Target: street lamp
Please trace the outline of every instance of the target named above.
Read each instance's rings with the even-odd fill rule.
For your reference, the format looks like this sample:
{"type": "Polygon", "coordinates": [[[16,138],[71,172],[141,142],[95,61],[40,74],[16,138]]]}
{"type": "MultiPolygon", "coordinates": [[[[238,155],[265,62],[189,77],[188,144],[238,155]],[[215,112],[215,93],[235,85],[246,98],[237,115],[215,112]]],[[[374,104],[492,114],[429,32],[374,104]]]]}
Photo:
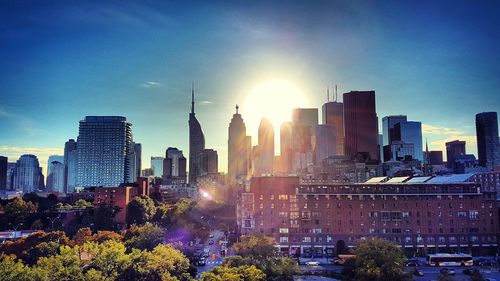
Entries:
{"type": "Polygon", "coordinates": [[[51,223],[51,230],[54,230],[54,222],[59,218],[57,217],[53,218],[47,217],[46,217],[51,223]]]}

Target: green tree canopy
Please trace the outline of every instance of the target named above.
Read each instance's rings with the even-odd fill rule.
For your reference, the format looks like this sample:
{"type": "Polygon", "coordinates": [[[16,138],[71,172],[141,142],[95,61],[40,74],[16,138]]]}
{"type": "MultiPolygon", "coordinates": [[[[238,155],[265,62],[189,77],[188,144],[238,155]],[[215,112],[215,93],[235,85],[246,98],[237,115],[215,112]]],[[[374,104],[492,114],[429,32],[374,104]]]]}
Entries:
{"type": "Polygon", "coordinates": [[[404,265],[406,258],[400,248],[396,245],[386,240],[375,238],[360,242],[356,251],[355,270],[356,280],[363,281],[399,281],[410,280],[411,276],[404,270],[404,265]]]}
{"type": "Polygon", "coordinates": [[[156,212],[156,208],[153,200],[147,196],[136,196],[127,206],[126,221],[128,225],[137,224],[141,225],[147,222],[152,220],[156,212]]]}
{"type": "Polygon", "coordinates": [[[130,249],[134,248],[144,250],[151,250],[158,245],[164,241],[165,237],[165,232],[160,227],[150,223],[147,223],[142,226],[132,225],[127,231],[124,237],[125,241],[125,245],[130,249]]]}
{"type": "Polygon", "coordinates": [[[273,243],[273,238],[264,236],[259,236],[247,235],[241,237],[241,242],[236,243],[232,246],[236,254],[245,257],[251,257],[255,259],[266,259],[270,257],[275,257],[277,253],[273,243]]]}
{"type": "Polygon", "coordinates": [[[203,273],[200,280],[203,281],[223,281],[227,280],[236,281],[262,281],[266,280],[266,276],[261,270],[256,267],[252,265],[250,266],[245,265],[243,266],[233,267],[223,266],[219,266],[215,267],[209,271],[203,273]]]}

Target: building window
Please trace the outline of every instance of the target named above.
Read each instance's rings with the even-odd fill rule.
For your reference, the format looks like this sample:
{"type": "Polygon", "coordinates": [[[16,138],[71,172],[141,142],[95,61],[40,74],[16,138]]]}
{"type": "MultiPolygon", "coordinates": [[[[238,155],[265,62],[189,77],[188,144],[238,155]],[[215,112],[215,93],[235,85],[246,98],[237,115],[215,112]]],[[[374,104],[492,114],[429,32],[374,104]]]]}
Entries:
{"type": "Polygon", "coordinates": [[[280,228],[279,231],[279,233],[284,233],[285,234],[289,233],[289,229],[287,228],[280,228]]]}
{"type": "Polygon", "coordinates": [[[470,210],[469,213],[469,219],[478,219],[479,217],[479,212],[474,210],[470,210]]]}
{"type": "Polygon", "coordinates": [[[280,243],[288,243],[288,237],[280,237],[280,243]]]}
{"type": "Polygon", "coordinates": [[[310,243],[311,241],[311,237],[306,237],[308,236],[304,237],[303,238],[303,242],[306,243],[310,243]]]}

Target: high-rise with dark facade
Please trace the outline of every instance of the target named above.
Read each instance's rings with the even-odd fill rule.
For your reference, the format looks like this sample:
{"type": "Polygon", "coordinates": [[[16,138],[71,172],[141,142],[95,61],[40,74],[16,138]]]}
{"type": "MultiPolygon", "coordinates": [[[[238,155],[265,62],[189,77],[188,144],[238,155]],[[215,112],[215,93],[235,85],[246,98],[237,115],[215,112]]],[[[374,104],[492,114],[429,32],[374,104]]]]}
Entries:
{"type": "Polygon", "coordinates": [[[402,122],[406,122],[407,120],[407,116],[405,115],[393,115],[389,116],[386,116],[382,118],[382,124],[383,130],[382,128],[383,140],[383,146],[390,145],[394,140],[398,140],[400,139],[396,139],[396,134],[394,130],[394,126],[399,123],[402,122]]]}
{"type": "Polygon", "coordinates": [[[411,154],[412,158],[416,160],[423,161],[423,152],[422,137],[421,122],[413,121],[404,121],[406,122],[401,122],[394,125],[394,134],[395,140],[409,144],[413,144],[414,148],[412,155],[411,154]]]}
{"type": "Polygon", "coordinates": [[[129,160],[131,164],[130,163],[129,170],[129,177],[128,182],[136,182],[137,180],[140,176],[141,167],[142,163],[142,145],[139,143],[132,142],[132,148],[130,158],[129,160]]]}
{"type": "Polygon", "coordinates": [[[455,141],[446,142],[445,144],[447,157],[446,155],[447,163],[447,167],[451,169],[454,169],[455,161],[459,156],[467,154],[466,153],[466,149],[465,147],[466,143],[465,141],[453,140],[455,141]]]}
{"type": "Polygon", "coordinates": [[[378,125],[375,100],[375,91],[353,91],[343,94],[344,109],[345,147],[345,154],[352,158],[362,158],[365,160],[378,160],[379,152],[377,148],[378,142],[378,125]]]}
{"type": "Polygon", "coordinates": [[[275,152],[274,135],[274,129],[270,121],[264,118],[263,118],[260,123],[258,130],[258,136],[257,157],[255,166],[255,170],[254,174],[257,175],[268,174],[272,174],[273,172],[275,152]]]}
{"type": "Polygon", "coordinates": [[[3,156],[0,156],[0,191],[3,190],[7,190],[7,174],[8,158],[3,156]]]}
{"type": "Polygon", "coordinates": [[[213,174],[218,173],[218,154],[216,150],[210,149],[204,149],[202,153],[201,161],[202,165],[202,168],[201,175],[213,174]]]}
{"type": "Polygon", "coordinates": [[[478,155],[479,165],[490,169],[497,165],[500,165],[500,159],[499,159],[500,150],[498,125],[497,112],[484,112],[476,114],[475,123],[476,121],[476,131],[478,150],[478,155]]]}
{"type": "Polygon", "coordinates": [[[132,165],[132,136],[131,123],[127,122],[126,117],[114,116],[87,116],[84,120],[80,121],[79,130],[79,135],[77,141],[78,162],[77,169],[77,178],[76,185],[79,187],[90,187],[94,186],[111,187],[115,187],[130,181],[130,165],[132,165]]]}
{"type": "Polygon", "coordinates": [[[334,125],[335,130],[336,155],[344,155],[344,110],[343,103],[334,101],[332,102],[328,102],[322,105],[323,124],[334,125]]]}
{"type": "Polygon", "coordinates": [[[47,179],[47,191],[51,192],[64,193],[65,170],[65,165],[61,162],[56,160],[50,162],[51,170],[49,174],[48,172],[47,179]]]}
{"type": "Polygon", "coordinates": [[[248,173],[249,163],[249,158],[251,146],[251,143],[248,143],[249,138],[247,138],[246,131],[246,127],[241,115],[238,112],[239,107],[236,104],[236,112],[233,116],[229,125],[228,132],[228,176],[230,181],[233,182],[239,179],[245,179],[248,173]]]}
{"type": "Polygon", "coordinates": [[[65,175],[64,186],[64,193],[71,193],[75,192],[76,184],[77,167],[78,163],[78,157],[77,144],[74,139],[70,139],[65,143],[64,154],[65,175]]]}
{"type": "Polygon", "coordinates": [[[196,182],[196,178],[202,173],[203,169],[202,165],[203,157],[203,151],[205,148],[205,138],[200,124],[195,115],[194,103],[194,83],[192,89],[192,94],[191,111],[189,115],[189,122],[188,120],[189,128],[189,183],[193,186],[196,182]]]}
{"type": "Polygon", "coordinates": [[[185,184],[187,179],[186,178],[187,175],[186,170],[186,159],[184,156],[182,151],[178,149],[173,147],[169,147],[166,151],[164,160],[163,161],[163,184],[185,184]]]}

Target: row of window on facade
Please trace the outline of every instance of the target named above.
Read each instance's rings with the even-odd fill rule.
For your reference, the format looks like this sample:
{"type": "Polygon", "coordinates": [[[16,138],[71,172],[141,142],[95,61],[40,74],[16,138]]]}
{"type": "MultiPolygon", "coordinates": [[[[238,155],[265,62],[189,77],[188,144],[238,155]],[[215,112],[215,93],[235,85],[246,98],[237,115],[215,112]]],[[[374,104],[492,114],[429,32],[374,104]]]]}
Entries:
{"type": "MultiPolygon", "coordinates": [[[[414,238],[410,236],[406,236],[403,238],[398,236],[392,237],[388,237],[388,239],[397,243],[411,244],[412,243],[423,244],[425,243],[430,244],[439,243],[443,244],[466,243],[480,243],[478,242],[487,243],[497,243],[497,237],[492,235],[479,237],[474,235],[469,237],[467,236],[461,236],[457,237],[453,236],[447,237],[442,236],[436,237],[430,236],[425,238],[420,236],[414,238]]],[[[296,236],[292,237],[286,236],[280,236],[279,239],[280,243],[290,243],[288,242],[297,243],[322,243],[326,241],[326,243],[331,243],[333,240],[331,236],[326,236],[326,240],[321,237],[316,237],[306,236],[300,237],[296,236]]],[[[354,242],[357,240],[364,240],[367,238],[362,236],[357,239],[353,237],[348,237],[348,242],[354,242]]]]}

